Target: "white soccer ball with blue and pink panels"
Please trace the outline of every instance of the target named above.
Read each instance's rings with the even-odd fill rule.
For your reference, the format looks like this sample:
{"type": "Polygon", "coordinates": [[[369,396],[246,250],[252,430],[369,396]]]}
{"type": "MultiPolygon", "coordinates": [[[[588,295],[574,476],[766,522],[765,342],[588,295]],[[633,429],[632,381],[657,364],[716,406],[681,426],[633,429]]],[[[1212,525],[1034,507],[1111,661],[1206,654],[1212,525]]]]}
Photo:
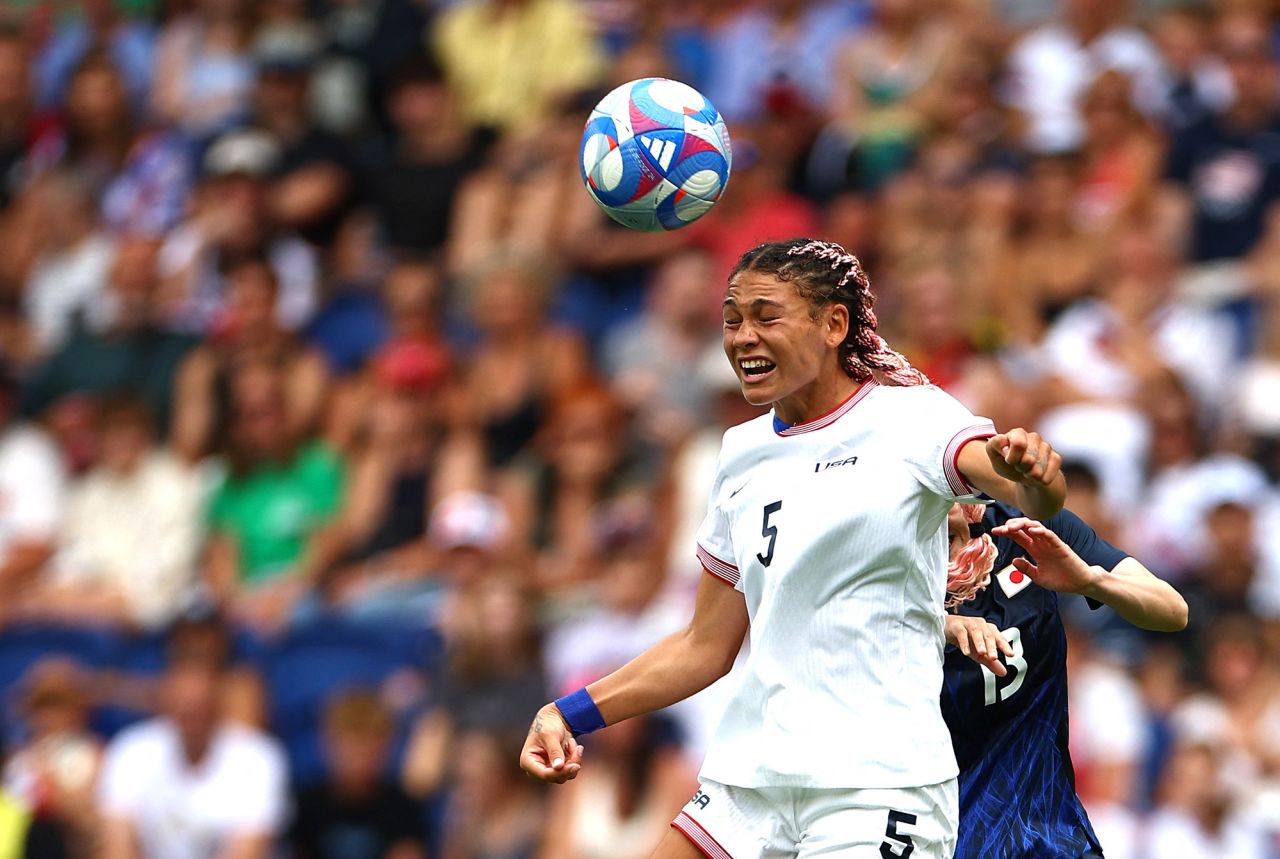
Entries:
{"type": "Polygon", "coordinates": [[[657,232],[679,229],[705,215],[718,201],[729,179],[732,161],[731,143],[724,121],[711,103],[697,90],[681,82],[660,78],[644,78],[624,84],[607,94],[593,111],[585,127],[581,147],[581,165],[584,181],[595,202],[615,221],[632,229],[657,232]]]}

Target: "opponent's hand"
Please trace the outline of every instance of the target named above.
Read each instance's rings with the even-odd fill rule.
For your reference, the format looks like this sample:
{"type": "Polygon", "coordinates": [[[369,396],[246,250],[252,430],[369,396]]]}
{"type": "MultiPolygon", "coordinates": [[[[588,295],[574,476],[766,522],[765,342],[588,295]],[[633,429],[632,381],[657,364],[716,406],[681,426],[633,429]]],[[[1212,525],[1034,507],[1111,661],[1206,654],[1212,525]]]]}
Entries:
{"type": "Polygon", "coordinates": [[[1021,428],[1015,428],[1006,433],[993,436],[987,440],[985,450],[996,473],[1015,483],[1050,486],[1059,475],[1062,459],[1049,442],[1035,432],[1029,432],[1021,428]]]}
{"type": "Polygon", "coordinates": [[[554,704],[546,704],[538,713],[533,721],[520,756],[520,767],[530,776],[546,782],[561,784],[576,777],[581,768],[584,749],[574,738],[562,715],[554,704]]]}
{"type": "Polygon", "coordinates": [[[1099,568],[1090,566],[1062,541],[1060,537],[1040,522],[1025,518],[1014,518],[993,529],[993,534],[1009,537],[1031,555],[1031,559],[1021,557],[1013,559],[1013,566],[1037,584],[1049,590],[1060,592],[1083,593],[1093,587],[1105,573],[1099,568]]]}
{"type": "Polygon", "coordinates": [[[1013,649],[995,625],[982,618],[959,615],[947,615],[944,624],[947,643],[955,646],[966,656],[989,669],[998,677],[1004,677],[1007,673],[1006,666],[998,660],[1000,652],[1009,657],[1014,655],[1013,649]]]}

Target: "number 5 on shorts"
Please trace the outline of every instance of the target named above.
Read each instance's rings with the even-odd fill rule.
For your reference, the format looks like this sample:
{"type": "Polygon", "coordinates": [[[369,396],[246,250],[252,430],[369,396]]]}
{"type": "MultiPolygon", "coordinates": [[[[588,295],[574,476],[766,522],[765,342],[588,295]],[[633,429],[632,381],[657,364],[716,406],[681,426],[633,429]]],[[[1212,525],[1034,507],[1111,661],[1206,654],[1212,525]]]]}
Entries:
{"type": "Polygon", "coordinates": [[[914,845],[910,835],[905,833],[898,833],[897,828],[899,823],[914,825],[917,821],[917,815],[891,810],[888,813],[888,821],[886,829],[886,839],[880,846],[880,852],[882,859],[906,859],[914,852],[914,845]]]}

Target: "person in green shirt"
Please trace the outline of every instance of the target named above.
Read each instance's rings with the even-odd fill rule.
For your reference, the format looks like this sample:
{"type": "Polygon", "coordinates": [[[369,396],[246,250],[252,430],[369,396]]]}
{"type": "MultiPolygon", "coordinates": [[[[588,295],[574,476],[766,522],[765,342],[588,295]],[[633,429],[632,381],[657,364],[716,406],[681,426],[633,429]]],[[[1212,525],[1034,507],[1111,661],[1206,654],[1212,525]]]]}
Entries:
{"type": "Polygon", "coordinates": [[[341,548],[333,523],[346,497],[346,467],[339,454],[321,442],[302,440],[301,429],[289,426],[280,370],[261,361],[236,368],[229,382],[230,406],[225,476],[211,498],[208,517],[210,537],[207,570],[210,588],[232,615],[259,628],[274,629],[286,621],[296,602],[341,548]]]}

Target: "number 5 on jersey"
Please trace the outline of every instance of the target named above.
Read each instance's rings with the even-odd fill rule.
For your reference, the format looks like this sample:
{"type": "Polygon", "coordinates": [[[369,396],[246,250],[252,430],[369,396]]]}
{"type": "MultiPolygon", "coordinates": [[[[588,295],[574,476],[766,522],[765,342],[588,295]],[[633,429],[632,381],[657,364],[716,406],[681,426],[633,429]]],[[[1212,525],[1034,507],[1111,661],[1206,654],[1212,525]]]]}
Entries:
{"type": "Polygon", "coordinates": [[[763,566],[768,567],[772,562],[778,534],[778,529],[776,525],[770,524],[770,517],[782,509],[782,501],[779,500],[766,505],[763,510],[762,536],[768,539],[767,546],[764,552],[757,554],[757,558],[763,566]]]}

